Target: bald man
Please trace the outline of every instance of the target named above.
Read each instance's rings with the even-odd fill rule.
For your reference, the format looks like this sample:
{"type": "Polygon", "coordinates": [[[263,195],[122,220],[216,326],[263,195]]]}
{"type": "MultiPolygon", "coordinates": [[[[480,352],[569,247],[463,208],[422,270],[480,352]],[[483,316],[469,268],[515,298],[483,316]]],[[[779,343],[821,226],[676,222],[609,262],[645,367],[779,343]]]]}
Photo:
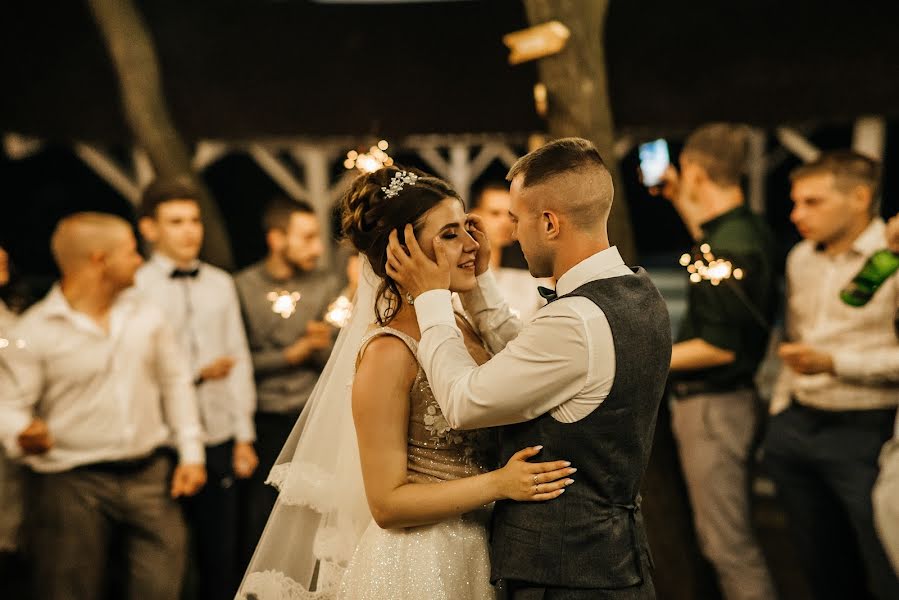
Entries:
{"type": "MultiPolygon", "coordinates": [[[[643,269],[626,267],[616,248],[610,246],[606,227],[613,196],[612,178],[594,145],[580,138],[556,140],[520,159],[510,170],[512,220],[532,276],[556,279],[556,290],[541,290],[548,303],[523,327],[499,293],[488,267],[490,250],[480,219],[470,216],[470,231],[480,244],[476,262],[477,288],[461,296],[464,305],[495,357],[480,367],[470,358],[454,319],[448,287],[450,276],[439,238],[435,239],[436,262],[423,253],[410,229],[392,234],[388,273],[412,296],[421,334],[418,356],[448,424],[456,430],[500,426],[502,462],[520,448],[542,445],[539,461],[568,460],[578,470],[573,483],[559,498],[539,503],[500,502],[495,507],[492,531],[492,580],[503,582],[511,599],[654,599],[648,546],[639,509],[638,489],[649,457],[658,407],[663,393],[671,352],[670,326],[665,303],[643,269]],[[403,235],[408,254],[399,243],[403,235]]],[[[532,480],[538,494],[546,481],[537,473],[532,480]]]]}
{"type": "Polygon", "coordinates": [[[20,459],[34,474],[35,491],[28,508],[32,512],[29,548],[34,551],[34,595],[45,600],[91,600],[103,597],[109,541],[114,533],[125,542],[127,574],[123,575],[130,599],[174,600],[180,596],[185,560],[185,527],[175,498],[196,493],[205,482],[203,443],[190,371],[161,312],[129,290],[141,261],[130,225],[119,217],[96,213],[80,213],[61,220],[52,237],[52,251],[63,277],[44,299],[24,314],[11,336],[26,343],[3,357],[8,368],[0,370],[0,437],[9,456],[20,459]],[[167,446],[174,439],[176,453],[167,446]]]}

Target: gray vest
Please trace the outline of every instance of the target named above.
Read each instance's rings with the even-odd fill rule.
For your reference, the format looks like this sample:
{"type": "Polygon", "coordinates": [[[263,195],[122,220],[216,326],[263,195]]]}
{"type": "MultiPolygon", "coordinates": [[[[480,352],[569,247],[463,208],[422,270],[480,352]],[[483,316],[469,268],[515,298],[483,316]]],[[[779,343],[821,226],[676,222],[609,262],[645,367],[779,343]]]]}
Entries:
{"type": "Polygon", "coordinates": [[[573,588],[615,589],[638,585],[652,576],[644,571],[641,560],[650,553],[639,509],[639,488],[650,454],[657,414],[669,369],[672,344],[669,317],[663,299],[643,269],[637,269],[634,275],[590,281],[566,296],[585,296],[603,310],[611,328],[615,349],[615,379],[609,395],[595,411],[576,423],[560,423],[547,414],[528,422],[501,428],[501,452],[504,463],[519,449],[540,444],[545,445],[537,461],[570,460],[577,469],[574,482],[561,497],[545,503],[497,502],[492,531],[492,580],[516,580],[539,585],[573,588]]]}

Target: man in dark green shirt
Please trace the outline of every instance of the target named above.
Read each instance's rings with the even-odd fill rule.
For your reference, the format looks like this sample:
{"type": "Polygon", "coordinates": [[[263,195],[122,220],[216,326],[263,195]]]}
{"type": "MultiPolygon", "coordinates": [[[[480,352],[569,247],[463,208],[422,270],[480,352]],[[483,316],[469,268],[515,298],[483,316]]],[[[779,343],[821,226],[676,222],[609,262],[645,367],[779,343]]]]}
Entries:
{"type": "Polygon", "coordinates": [[[673,360],[675,392],[682,395],[690,390],[725,391],[752,387],[755,373],[767,350],[769,335],[769,326],[775,305],[775,279],[772,259],[776,251],[773,236],[767,224],[742,204],[701,224],[702,237],[690,253],[691,261],[699,259],[706,263],[702,250],[707,248],[716,259],[731,262],[731,271],[738,270],[739,279],[732,275],[715,285],[711,280],[702,278],[688,287],[687,312],[677,338],[677,344],[698,339],[716,348],[731,352],[734,360],[721,364],[713,358],[713,366],[697,364],[695,370],[687,370],[691,365],[674,362],[688,358],[682,355],[673,360]]]}
{"type": "Polygon", "coordinates": [[[673,203],[697,244],[680,262],[690,271],[687,313],[672,353],[672,424],[694,514],[694,522],[703,553],[715,568],[726,600],[776,599],[773,583],[750,524],[748,467],[759,416],[752,379],[766,351],[774,302],[773,236],[767,225],[746,207],[740,181],[746,156],[747,128],[725,124],[711,124],[698,129],[687,140],[680,158],[680,174],[670,167],[662,193],[673,203]]]}

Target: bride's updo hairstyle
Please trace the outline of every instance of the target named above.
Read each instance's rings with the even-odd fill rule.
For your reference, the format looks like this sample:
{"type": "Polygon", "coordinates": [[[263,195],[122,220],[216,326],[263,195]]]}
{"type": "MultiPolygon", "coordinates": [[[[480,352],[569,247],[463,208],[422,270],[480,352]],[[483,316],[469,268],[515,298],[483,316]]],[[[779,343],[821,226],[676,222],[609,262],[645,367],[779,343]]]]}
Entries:
{"type": "Polygon", "coordinates": [[[462,201],[457,192],[444,181],[415,169],[390,166],[358,177],[343,197],[342,204],[342,229],[344,235],[358,251],[366,256],[375,274],[383,280],[377,292],[376,317],[380,326],[389,324],[402,306],[403,300],[396,283],[386,274],[387,252],[390,232],[397,229],[400,243],[404,243],[403,229],[407,223],[411,223],[417,236],[424,221],[425,214],[447,197],[462,201]]]}

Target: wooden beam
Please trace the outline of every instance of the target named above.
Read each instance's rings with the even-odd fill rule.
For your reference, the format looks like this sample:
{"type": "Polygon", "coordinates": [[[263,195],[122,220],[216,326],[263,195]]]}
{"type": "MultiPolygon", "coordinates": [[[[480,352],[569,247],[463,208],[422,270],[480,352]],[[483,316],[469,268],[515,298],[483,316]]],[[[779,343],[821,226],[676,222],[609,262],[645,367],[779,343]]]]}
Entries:
{"type": "Polygon", "coordinates": [[[114,159],[100,149],[85,143],[75,143],[74,148],[75,154],[99,176],[135,206],[139,203],[141,190],[137,182],[118,165],[114,159]]]}
{"type": "Polygon", "coordinates": [[[747,168],[748,190],[748,206],[757,214],[766,214],[766,188],[767,166],[765,153],[767,136],[764,131],[759,129],[751,129],[749,135],[749,152],[747,168]]]}
{"type": "Polygon", "coordinates": [[[820,154],[821,150],[804,136],[803,134],[795,129],[787,127],[781,127],[776,129],[776,135],[781,145],[798,157],[805,163],[813,161],[820,154]]]}
{"type": "Polygon", "coordinates": [[[886,124],[884,118],[879,116],[866,116],[856,120],[853,130],[852,145],[853,150],[878,160],[882,160],[886,142],[886,124]]]}
{"type": "Polygon", "coordinates": [[[192,159],[192,167],[198,172],[202,172],[212,164],[218,161],[233,149],[227,144],[223,142],[205,141],[200,141],[196,147],[192,159]]]}
{"type": "Polygon", "coordinates": [[[326,241],[321,263],[324,268],[337,266],[332,264],[333,259],[332,210],[330,176],[330,162],[334,154],[322,148],[311,145],[298,145],[290,149],[291,155],[298,163],[302,164],[305,177],[305,192],[304,197],[314,208],[322,230],[322,237],[326,241]]]}
{"type": "Polygon", "coordinates": [[[285,167],[277,156],[267,148],[259,144],[249,144],[247,148],[248,153],[260,167],[264,171],[292,198],[296,200],[307,200],[309,197],[309,192],[287,167],[285,167]]]}

